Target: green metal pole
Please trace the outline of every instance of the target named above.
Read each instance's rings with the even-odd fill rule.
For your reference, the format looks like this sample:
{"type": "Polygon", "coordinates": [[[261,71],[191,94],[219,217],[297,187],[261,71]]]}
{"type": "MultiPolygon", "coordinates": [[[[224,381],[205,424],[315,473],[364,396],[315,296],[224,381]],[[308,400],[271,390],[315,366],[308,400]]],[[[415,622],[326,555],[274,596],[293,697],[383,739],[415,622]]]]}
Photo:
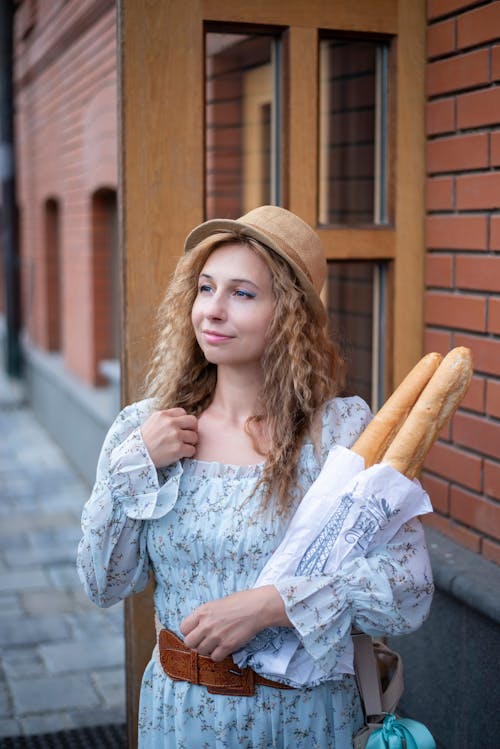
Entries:
{"type": "Polygon", "coordinates": [[[0,5],[0,169],[1,191],[1,219],[3,255],[6,325],[5,354],[5,368],[8,375],[18,378],[21,374],[22,362],[20,340],[21,317],[19,252],[18,235],[18,219],[16,199],[13,74],[13,36],[14,4],[13,0],[1,0],[0,5]]]}

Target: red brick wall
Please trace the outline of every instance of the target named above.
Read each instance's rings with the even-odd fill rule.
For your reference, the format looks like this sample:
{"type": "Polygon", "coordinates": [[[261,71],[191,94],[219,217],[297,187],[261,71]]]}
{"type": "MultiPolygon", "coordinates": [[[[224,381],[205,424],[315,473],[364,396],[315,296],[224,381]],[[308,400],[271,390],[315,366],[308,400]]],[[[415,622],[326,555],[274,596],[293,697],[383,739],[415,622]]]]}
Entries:
{"type": "Polygon", "coordinates": [[[424,481],[433,500],[436,512],[428,522],[470,549],[500,564],[500,170],[500,2],[468,2],[464,0],[428,0],[427,126],[428,142],[427,167],[427,248],[425,318],[426,328],[425,349],[445,352],[454,346],[467,346],[473,350],[475,373],[470,389],[457,414],[428,457],[424,481]]]}
{"type": "Polygon", "coordinates": [[[23,313],[24,324],[31,343],[45,350],[54,348],[54,340],[58,343],[68,369],[90,384],[98,383],[97,364],[100,352],[107,348],[99,339],[109,335],[109,325],[95,325],[96,309],[96,263],[94,257],[92,195],[104,188],[116,190],[116,100],[115,13],[113,0],[40,0],[30,3],[30,23],[26,25],[25,0],[16,11],[15,65],[17,122],[18,189],[21,212],[21,237],[23,313]],[[48,246],[50,233],[46,229],[45,205],[49,198],[59,205],[59,260],[61,337],[54,336],[52,289],[56,279],[45,261],[55,255],[48,246]]]}

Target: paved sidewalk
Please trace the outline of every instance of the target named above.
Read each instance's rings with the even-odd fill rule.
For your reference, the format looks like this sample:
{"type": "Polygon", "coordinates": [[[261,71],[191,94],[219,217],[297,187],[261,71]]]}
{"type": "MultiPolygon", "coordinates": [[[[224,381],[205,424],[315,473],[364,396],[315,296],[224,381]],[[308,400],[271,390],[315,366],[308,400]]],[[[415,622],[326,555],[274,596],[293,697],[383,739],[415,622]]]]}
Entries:
{"type": "Polygon", "coordinates": [[[103,611],[86,598],[76,573],[75,558],[80,532],[80,518],[82,506],[89,493],[89,487],[75,473],[24,402],[22,389],[0,373],[0,737],[27,735],[125,721],[123,610],[122,604],[103,611]]]}

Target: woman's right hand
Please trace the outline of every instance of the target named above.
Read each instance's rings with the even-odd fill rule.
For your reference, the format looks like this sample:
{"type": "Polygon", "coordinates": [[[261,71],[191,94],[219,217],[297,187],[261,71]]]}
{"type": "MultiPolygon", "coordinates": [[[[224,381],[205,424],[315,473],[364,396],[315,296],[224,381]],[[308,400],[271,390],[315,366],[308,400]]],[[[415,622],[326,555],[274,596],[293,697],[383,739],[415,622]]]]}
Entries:
{"type": "Polygon", "coordinates": [[[195,455],[198,438],[198,419],[193,415],[189,415],[183,408],[177,407],[153,412],[140,427],[142,438],[154,465],[158,468],[167,466],[182,458],[191,457],[195,455]]]}

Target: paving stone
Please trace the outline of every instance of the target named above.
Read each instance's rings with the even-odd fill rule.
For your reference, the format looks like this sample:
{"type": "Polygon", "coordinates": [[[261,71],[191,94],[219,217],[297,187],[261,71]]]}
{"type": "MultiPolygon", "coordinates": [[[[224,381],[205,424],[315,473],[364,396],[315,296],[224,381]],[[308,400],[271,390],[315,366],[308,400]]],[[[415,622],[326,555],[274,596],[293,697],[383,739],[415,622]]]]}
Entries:
{"type": "Polygon", "coordinates": [[[14,719],[10,718],[8,719],[0,719],[0,738],[12,737],[16,736],[20,736],[22,733],[21,723],[14,719]]]}
{"type": "Polygon", "coordinates": [[[8,680],[13,679],[17,679],[30,676],[37,676],[46,675],[46,669],[44,664],[36,647],[25,647],[22,649],[15,648],[3,653],[2,658],[3,667],[8,680]]]}
{"type": "Polygon", "coordinates": [[[27,567],[36,567],[52,565],[58,565],[62,563],[66,563],[75,564],[77,548],[74,543],[59,543],[44,548],[26,549],[20,555],[19,550],[9,550],[5,552],[4,556],[7,563],[10,567],[16,567],[21,570],[27,567]]]}
{"type": "MultiPolygon", "coordinates": [[[[13,550],[22,550],[26,549],[29,543],[27,537],[24,533],[17,533],[10,528],[10,523],[6,523],[3,530],[7,532],[2,535],[2,542],[1,540],[2,551],[13,550]]],[[[26,526],[26,519],[25,524],[26,526]]]]}
{"type": "Polygon", "coordinates": [[[93,675],[94,683],[99,693],[102,697],[108,707],[119,707],[123,705],[125,696],[125,669],[123,668],[116,668],[105,671],[96,671],[93,675]]]}
{"type": "Polygon", "coordinates": [[[101,708],[90,710],[75,711],[70,713],[70,718],[75,728],[82,728],[88,726],[125,724],[126,716],[125,706],[118,708],[101,708]]]}
{"type": "Polygon", "coordinates": [[[102,637],[75,642],[59,643],[40,646],[40,653],[49,673],[54,674],[79,671],[100,668],[107,668],[123,664],[124,658],[124,638],[111,637],[102,637]]]}
{"type": "MultiPolygon", "coordinates": [[[[72,614],[67,616],[67,620],[70,625],[75,639],[80,641],[90,639],[97,640],[103,637],[117,637],[116,627],[109,615],[108,610],[104,610],[94,606],[94,609],[85,614],[72,614]]],[[[123,637],[123,629],[118,633],[118,637],[123,637]]]]}
{"type": "Polygon", "coordinates": [[[33,549],[40,548],[45,548],[50,545],[59,544],[69,545],[73,543],[75,550],[82,535],[80,527],[75,525],[74,520],[64,525],[59,522],[56,527],[46,529],[27,532],[26,536],[30,545],[33,549]]]}
{"type": "Polygon", "coordinates": [[[24,530],[28,527],[32,529],[38,529],[51,528],[57,525],[66,525],[71,523],[75,523],[75,514],[67,511],[60,511],[48,514],[42,513],[32,513],[28,518],[25,513],[19,513],[19,508],[9,514],[8,522],[4,522],[0,523],[0,537],[2,545],[5,537],[24,530]]]}
{"type": "Polygon", "coordinates": [[[6,615],[10,614],[21,615],[24,611],[22,604],[22,597],[16,593],[8,592],[0,595],[0,615],[6,615]]]}
{"type": "Polygon", "coordinates": [[[0,685],[0,718],[4,719],[12,717],[12,708],[11,699],[9,691],[5,685],[0,685]]]}
{"type": "Polygon", "coordinates": [[[71,564],[62,564],[49,570],[48,573],[49,578],[54,587],[59,589],[76,588],[81,588],[81,585],[76,568],[76,549],[75,551],[75,561],[71,564]]]}
{"type": "Polygon", "coordinates": [[[8,573],[0,576],[0,594],[6,592],[24,590],[45,589],[50,586],[50,582],[49,578],[45,572],[41,570],[22,570],[20,571],[12,571],[8,573]]]}
{"type": "Polygon", "coordinates": [[[15,711],[17,715],[25,717],[33,713],[41,713],[60,712],[70,709],[99,707],[100,699],[87,673],[82,673],[16,680],[11,683],[15,711]]]}
{"type": "Polygon", "coordinates": [[[28,615],[35,617],[59,613],[68,613],[74,611],[75,607],[75,601],[70,592],[61,590],[48,590],[44,591],[31,591],[22,593],[22,604],[25,611],[28,615]]]}
{"type": "Polygon", "coordinates": [[[52,733],[63,730],[70,729],[74,727],[69,713],[65,712],[58,712],[56,713],[44,714],[28,716],[20,720],[21,723],[23,735],[30,735],[52,733]]]}
{"type": "Polygon", "coordinates": [[[81,533],[80,525],[82,509],[91,489],[73,470],[61,451],[38,423],[28,407],[2,410],[2,379],[0,370],[0,434],[9,434],[9,439],[0,443],[0,737],[34,734],[95,725],[125,722],[124,651],[124,608],[122,603],[110,609],[100,609],[88,599],[77,576],[75,561],[81,533]]]}
{"type": "Polygon", "coordinates": [[[40,617],[36,619],[20,618],[16,616],[6,617],[0,618],[0,642],[6,647],[19,645],[34,644],[67,639],[70,633],[67,623],[60,617],[40,617]]]}

